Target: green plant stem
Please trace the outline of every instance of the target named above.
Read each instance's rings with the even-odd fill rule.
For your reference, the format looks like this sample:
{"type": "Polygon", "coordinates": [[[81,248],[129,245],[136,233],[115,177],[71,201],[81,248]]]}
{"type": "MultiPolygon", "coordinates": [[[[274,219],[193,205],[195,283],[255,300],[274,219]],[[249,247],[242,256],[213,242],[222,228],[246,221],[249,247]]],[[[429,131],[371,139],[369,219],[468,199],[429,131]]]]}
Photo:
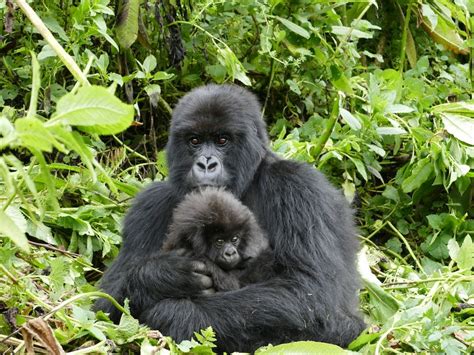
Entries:
{"type": "Polygon", "coordinates": [[[411,247],[405,237],[399,232],[397,228],[396,229],[390,221],[388,221],[387,224],[403,242],[405,245],[410,255],[415,262],[419,269],[425,274],[424,270],[421,264],[416,257],[411,247]]]}
{"type": "Polygon", "coordinates": [[[36,13],[25,0],[14,0],[31,22],[36,29],[43,37],[48,43],[68,69],[75,78],[84,86],[88,86],[90,85],[86,77],[74,60],[64,49],[55,38],[40,18],[36,13]]]}
{"type": "Polygon", "coordinates": [[[36,114],[37,103],[39,90],[41,85],[40,67],[37,59],[35,53],[31,50],[32,64],[32,87],[29,108],[27,114],[28,117],[34,117],[36,114]]]}
{"type": "Polygon", "coordinates": [[[400,57],[399,70],[401,74],[404,70],[406,53],[406,48],[408,33],[409,24],[411,15],[412,7],[410,3],[409,3],[407,7],[407,10],[405,18],[403,30],[402,35],[401,46],[400,57]]]}
{"type": "Polygon", "coordinates": [[[45,320],[47,320],[57,312],[71,303],[83,298],[104,298],[111,302],[116,308],[126,315],[130,315],[130,313],[122,306],[111,296],[103,292],[97,291],[85,293],[74,296],[67,300],[61,303],[55,307],[42,318],[45,320]]]}
{"type": "Polygon", "coordinates": [[[313,152],[314,159],[317,161],[334,128],[336,122],[339,116],[339,108],[340,98],[339,93],[334,99],[331,114],[324,130],[313,152]]]}
{"type": "Polygon", "coordinates": [[[11,273],[9,271],[4,265],[0,264],[0,269],[14,284],[18,284],[18,279],[11,273]]]}

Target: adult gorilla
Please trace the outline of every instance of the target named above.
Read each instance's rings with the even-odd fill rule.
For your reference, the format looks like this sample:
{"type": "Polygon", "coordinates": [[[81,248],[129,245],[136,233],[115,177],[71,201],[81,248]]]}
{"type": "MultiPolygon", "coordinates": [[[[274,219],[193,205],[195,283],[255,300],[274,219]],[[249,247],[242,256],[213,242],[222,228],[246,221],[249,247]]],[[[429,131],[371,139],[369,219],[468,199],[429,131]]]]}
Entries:
{"type": "MultiPolygon", "coordinates": [[[[194,90],[182,98],[174,110],[167,151],[170,174],[168,182],[154,182],[137,197],[125,219],[122,248],[118,257],[104,276],[101,287],[121,302],[129,297],[132,314],[148,325],[179,341],[192,337],[194,331],[211,325],[217,333],[219,349],[227,351],[251,351],[262,345],[301,340],[317,340],[345,346],[360,333],[365,326],[358,313],[358,277],[355,265],[355,255],[358,249],[352,214],[343,196],[330,185],[323,175],[309,165],[281,159],[269,150],[266,130],[257,100],[251,93],[237,86],[208,85],[194,90]],[[190,190],[203,185],[224,186],[248,206],[267,235],[274,253],[274,267],[279,276],[234,291],[212,293],[212,281],[202,263],[177,254],[160,252],[174,208],[190,190]]],[[[114,321],[119,320],[120,313],[106,300],[99,300],[95,307],[110,313],[114,321]]]]}

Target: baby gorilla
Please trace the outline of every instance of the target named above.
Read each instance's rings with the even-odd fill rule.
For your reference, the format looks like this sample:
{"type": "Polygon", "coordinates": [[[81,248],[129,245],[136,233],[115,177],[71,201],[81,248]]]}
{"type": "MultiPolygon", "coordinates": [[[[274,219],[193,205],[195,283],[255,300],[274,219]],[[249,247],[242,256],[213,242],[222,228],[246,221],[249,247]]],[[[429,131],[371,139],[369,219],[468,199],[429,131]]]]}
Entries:
{"type": "Polygon", "coordinates": [[[174,211],[167,238],[163,243],[162,251],[173,251],[181,255],[192,256],[205,263],[212,277],[216,291],[228,291],[238,289],[245,285],[268,279],[273,273],[273,256],[267,240],[256,221],[252,212],[231,194],[223,189],[207,187],[200,190],[189,193],[174,211]]]}

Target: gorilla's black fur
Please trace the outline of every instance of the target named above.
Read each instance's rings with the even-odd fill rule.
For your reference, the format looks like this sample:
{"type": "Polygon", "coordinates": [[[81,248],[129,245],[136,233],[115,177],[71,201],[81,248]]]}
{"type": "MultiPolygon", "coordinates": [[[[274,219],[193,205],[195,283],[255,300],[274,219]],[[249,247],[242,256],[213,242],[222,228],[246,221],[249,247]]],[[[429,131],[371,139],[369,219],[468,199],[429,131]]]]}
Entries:
{"type": "MultiPolygon", "coordinates": [[[[345,346],[357,336],[365,326],[358,312],[358,275],[355,265],[355,256],[359,248],[350,208],[341,193],[333,188],[322,174],[309,165],[282,159],[269,150],[266,129],[257,99],[245,89],[235,86],[208,85],[194,90],[182,98],[174,110],[167,151],[170,174],[168,182],[154,182],[137,197],[124,222],[123,245],[118,257],[103,277],[101,287],[121,302],[129,297],[133,316],[179,341],[192,337],[194,331],[211,325],[217,333],[219,349],[229,351],[251,351],[262,345],[301,340],[317,340],[345,346]],[[267,235],[273,251],[278,274],[270,279],[233,291],[206,295],[206,290],[212,287],[212,279],[206,275],[205,265],[189,258],[160,252],[175,207],[191,189],[203,185],[221,185],[233,192],[253,213],[258,223],[267,235]]],[[[95,307],[110,313],[112,319],[117,321],[121,315],[108,301],[100,300],[95,307]]]]}
{"type": "Polygon", "coordinates": [[[228,291],[238,289],[245,285],[269,279],[274,276],[273,263],[273,255],[269,247],[268,241],[254,218],[253,213],[230,193],[221,188],[214,188],[208,187],[187,194],[174,211],[168,235],[162,246],[162,251],[169,252],[174,251],[181,255],[189,256],[203,261],[211,275],[215,291],[228,291]]]}

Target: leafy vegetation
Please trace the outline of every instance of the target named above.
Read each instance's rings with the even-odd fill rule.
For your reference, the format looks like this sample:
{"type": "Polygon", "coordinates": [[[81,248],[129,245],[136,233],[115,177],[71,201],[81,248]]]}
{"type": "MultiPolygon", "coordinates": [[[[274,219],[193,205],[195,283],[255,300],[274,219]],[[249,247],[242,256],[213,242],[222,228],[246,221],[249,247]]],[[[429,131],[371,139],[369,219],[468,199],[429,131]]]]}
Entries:
{"type": "MultiPolygon", "coordinates": [[[[233,82],[251,87],[260,97],[268,121],[274,150],[286,157],[305,161],[322,170],[358,208],[357,216],[364,250],[360,262],[364,285],[360,298],[369,328],[349,346],[349,350],[366,353],[442,352],[452,354],[471,353],[474,342],[474,259],[473,181],[474,177],[474,1],[466,0],[323,1],[319,0],[172,1],[46,0],[29,5],[23,0],[0,1],[0,13],[4,21],[0,30],[0,210],[0,350],[5,351],[103,353],[110,351],[211,354],[215,337],[212,329],[203,330],[192,339],[179,344],[137,323],[124,308],[121,324],[113,325],[103,313],[94,314],[89,307],[100,294],[94,286],[102,271],[117,254],[120,244],[120,221],[132,197],[149,181],[167,177],[163,151],[172,105],[190,88],[209,82],[233,82]]],[[[299,343],[260,350],[262,354],[298,350],[310,353],[339,351],[317,343],[299,343]]]]}

